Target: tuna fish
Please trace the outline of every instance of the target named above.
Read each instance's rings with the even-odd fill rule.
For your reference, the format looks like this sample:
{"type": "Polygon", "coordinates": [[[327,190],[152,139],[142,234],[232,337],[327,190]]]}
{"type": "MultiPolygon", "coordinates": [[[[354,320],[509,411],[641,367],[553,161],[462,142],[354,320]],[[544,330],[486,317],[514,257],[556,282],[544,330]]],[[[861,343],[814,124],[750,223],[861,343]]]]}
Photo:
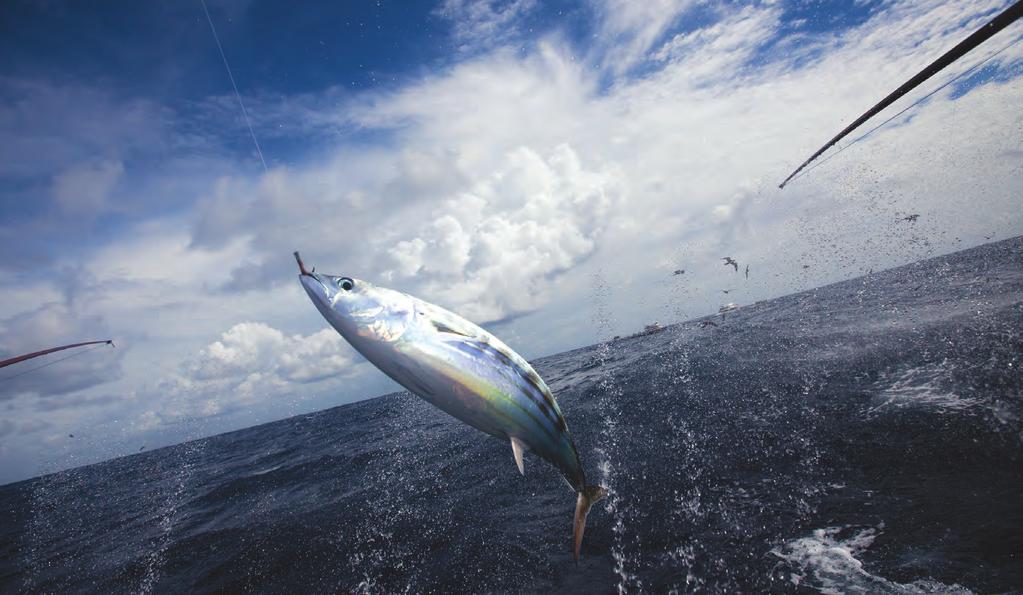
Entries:
{"type": "Polygon", "coordinates": [[[548,386],[526,361],[491,333],[449,311],[402,292],[376,286],[360,279],[308,272],[296,251],[302,286],[327,322],[366,359],[412,393],[467,424],[510,444],[515,464],[524,476],[523,454],[528,451],[554,464],[577,495],[573,529],[573,556],[578,561],[587,515],[592,505],[606,495],[604,487],[587,484],[580,458],[562,413],[548,386]]]}

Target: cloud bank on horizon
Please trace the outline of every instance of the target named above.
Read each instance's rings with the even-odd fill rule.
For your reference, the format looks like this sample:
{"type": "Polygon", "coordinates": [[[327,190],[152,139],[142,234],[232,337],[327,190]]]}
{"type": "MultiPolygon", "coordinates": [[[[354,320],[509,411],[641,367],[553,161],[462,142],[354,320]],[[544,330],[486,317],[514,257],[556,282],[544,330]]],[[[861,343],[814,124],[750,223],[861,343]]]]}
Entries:
{"type": "MultiPolygon", "coordinates": [[[[70,341],[113,336],[119,349],[85,355],[0,384],[0,482],[271,420],[380,394],[394,388],[324,325],[296,282],[292,250],[323,271],[360,277],[424,297],[486,325],[529,358],[598,341],[592,310],[595,277],[607,282],[616,333],[717,311],[722,288],[737,287],[743,304],[1023,232],[1020,212],[1023,44],[1017,44],[781,192],[779,181],[836,130],[1008,5],[995,0],[810,3],[792,0],[740,4],[693,1],[542,3],[525,0],[445,0],[421,13],[379,6],[351,14],[307,14],[300,25],[255,3],[209,3],[270,168],[263,173],[198,6],[126,9],[117,19],[83,20],[81,27],[124,34],[84,54],[34,52],[29,35],[82,17],[76,5],[5,6],[25,32],[1,42],[14,62],[0,70],[0,209],[0,357],[70,341]],[[720,265],[727,254],[752,267],[748,283],[720,265]],[[913,225],[899,220],[911,212],[922,215],[913,225]]],[[[897,110],[1023,35],[1018,22],[889,111],[897,110]]]]}

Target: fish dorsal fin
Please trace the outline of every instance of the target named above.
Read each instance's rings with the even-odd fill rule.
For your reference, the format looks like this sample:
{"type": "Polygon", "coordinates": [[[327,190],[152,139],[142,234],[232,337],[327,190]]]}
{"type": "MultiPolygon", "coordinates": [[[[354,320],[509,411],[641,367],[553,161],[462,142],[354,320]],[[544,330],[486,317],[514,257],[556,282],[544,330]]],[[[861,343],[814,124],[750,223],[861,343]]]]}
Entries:
{"type": "Polygon", "coordinates": [[[528,450],[529,450],[527,445],[514,437],[510,437],[514,458],[520,474],[524,475],[523,453],[528,450]]]}

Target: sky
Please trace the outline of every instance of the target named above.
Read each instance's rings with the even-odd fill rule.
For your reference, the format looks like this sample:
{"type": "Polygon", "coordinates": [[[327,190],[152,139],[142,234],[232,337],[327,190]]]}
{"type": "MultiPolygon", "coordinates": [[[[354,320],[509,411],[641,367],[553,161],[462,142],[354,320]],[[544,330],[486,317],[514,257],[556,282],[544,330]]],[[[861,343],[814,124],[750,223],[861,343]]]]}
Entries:
{"type": "Polygon", "coordinates": [[[300,249],[307,265],[412,293],[480,323],[530,359],[642,329],[710,314],[727,302],[747,304],[1023,233],[1023,111],[1023,25],[1014,24],[881,115],[887,118],[957,76],[961,77],[780,191],[777,184],[820,145],[875,102],[1010,4],[1000,0],[809,1],[443,0],[436,2],[357,1],[291,4],[254,0],[208,1],[209,12],[240,94],[236,96],[200,2],[109,2],[94,6],[76,2],[13,0],[0,5],[0,286],[0,358],[81,340],[113,338],[116,343],[31,372],[58,356],[0,370],[0,484],[400,390],[330,330],[301,289],[292,252],[300,249]],[[738,274],[721,261],[727,255],[740,262],[738,274]]]}

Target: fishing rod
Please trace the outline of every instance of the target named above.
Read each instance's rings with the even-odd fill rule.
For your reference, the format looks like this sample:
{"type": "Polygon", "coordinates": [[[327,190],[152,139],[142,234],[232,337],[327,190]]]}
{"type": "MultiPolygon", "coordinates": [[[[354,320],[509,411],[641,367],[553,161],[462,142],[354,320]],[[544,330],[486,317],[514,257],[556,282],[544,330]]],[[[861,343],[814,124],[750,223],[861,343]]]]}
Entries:
{"type": "Polygon", "coordinates": [[[60,351],[77,347],[81,347],[90,345],[107,344],[114,346],[114,342],[110,339],[102,340],[82,342],[65,345],[22,355],[1,361],[0,362],[0,368],[4,367],[41,356],[60,351]]]}
{"type": "Polygon", "coordinates": [[[872,117],[970,51],[1023,16],[1023,0],[1018,0],[1014,4],[937,59],[868,110],[819,149],[786,178],[779,186],[781,190],[802,170],[839,141],[872,117]]]}

